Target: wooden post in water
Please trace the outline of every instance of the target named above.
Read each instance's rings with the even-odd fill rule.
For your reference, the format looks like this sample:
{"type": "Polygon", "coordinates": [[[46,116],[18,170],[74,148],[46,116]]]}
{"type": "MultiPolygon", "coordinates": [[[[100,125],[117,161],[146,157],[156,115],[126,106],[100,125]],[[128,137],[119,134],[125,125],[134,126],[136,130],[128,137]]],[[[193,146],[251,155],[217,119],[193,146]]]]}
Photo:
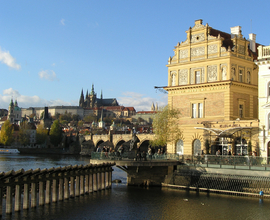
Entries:
{"type": "Polygon", "coordinates": [[[8,214],[12,213],[12,193],[13,187],[11,186],[7,186],[6,189],[6,213],[8,214]]]}
{"type": "Polygon", "coordinates": [[[76,178],[76,185],[75,192],[75,196],[79,196],[80,194],[80,175],[77,175],[76,178]]]}
{"type": "Polygon", "coordinates": [[[36,184],[37,183],[33,182],[31,184],[31,205],[32,209],[34,207],[36,207],[37,201],[37,189],[36,184]]]}
{"type": "Polygon", "coordinates": [[[93,169],[91,169],[89,175],[89,193],[92,193],[93,191],[93,169]]]}
{"type": "Polygon", "coordinates": [[[75,197],[75,177],[71,176],[70,179],[70,197],[75,197]]]}
{"type": "Polygon", "coordinates": [[[23,205],[23,209],[28,209],[29,207],[29,185],[30,184],[26,183],[24,185],[24,190],[23,205]]]}
{"type": "Polygon", "coordinates": [[[45,200],[45,204],[49,204],[51,199],[51,181],[50,180],[46,180],[46,193],[45,200]]]}
{"type": "Polygon", "coordinates": [[[101,169],[101,190],[104,190],[105,188],[105,169],[103,166],[101,169]]]}
{"type": "Polygon", "coordinates": [[[44,191],[44,181],[40,181],[39,184],[39,203],[40,207],[42,205],[44,205],[45,194],[44,191]]]}
{"type": "Polygon", "coordinates": [[[62,177],[59,179],[59,196],[58,200],[61,201],[64,199],[64,181],[62,177]]]}
{"type": "MultiPolygon", "coordinates": [[[[66,177],[64,179],[64,199],[69,199],[70,194],[69,193],[69,179],[70,178],[66,177]]],[[[70,188],[71,190],[71,187],[70,188]]]]}
{"type": "MultiPolygon", "coordinates": [[[[58,190],[58,180],[56,179],[53,179],[52,184],[52,202],[57,202],[58,190]]],[[[53,177],[55,178],[55,176],[53,177]]]]}
{"type": "MultiPolygon", "coordinates": [[[[84,195],[85,191],[84,187],[85,183],[84,180],[84,176],[82,173],[80,176],[80,195],[84,195]]],[[[82,170],[81,172],[83,172],[82,170]]]]}
{"type": "MultiPolygon", "coordinates": [[[[20,183],[16,185],[15,188],[15,204],[14,211],[20,211],[21,209],[21,187],[20,183]]],[[[19,180],[18,182],[20,182],[19,180]]]]}
{"type": "MultiPolygon", "coordinates": [[[[87,174],[89,173],[85,174],[85,193],[89,193],[89,174],[87,174]]],[[[89,172],[89,169],[86,171],[89,172]]]]}

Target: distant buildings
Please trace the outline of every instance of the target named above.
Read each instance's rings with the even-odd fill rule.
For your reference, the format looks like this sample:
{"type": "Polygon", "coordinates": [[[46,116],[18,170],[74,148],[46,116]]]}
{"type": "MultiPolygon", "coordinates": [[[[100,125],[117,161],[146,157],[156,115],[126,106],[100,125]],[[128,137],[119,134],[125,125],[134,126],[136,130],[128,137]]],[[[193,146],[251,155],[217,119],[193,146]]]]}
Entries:
{"type": "Polygon", "coordinates": [[[7,119],[13,124],[19,124],[21,120],[21,108],[18,107],[17,99],[14,104],[12,98],[11,101],[9,105],[8,115],[7,119]]]}

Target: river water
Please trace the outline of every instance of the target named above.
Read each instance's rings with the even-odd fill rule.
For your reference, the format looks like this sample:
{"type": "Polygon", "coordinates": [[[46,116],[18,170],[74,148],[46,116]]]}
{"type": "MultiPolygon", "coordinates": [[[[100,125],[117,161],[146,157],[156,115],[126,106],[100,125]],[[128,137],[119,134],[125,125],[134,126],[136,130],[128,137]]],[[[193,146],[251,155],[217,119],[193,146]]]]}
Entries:
{"type": "MultiPolygon", "coordinates": [[[[239,197],[217,194],[198,193],[193,191],[187,191],[165,188],[161,188],[155,187],[151,188],[131,187],[126,187],[126,174],[114,166],[113,179],[122,179],[122,184],[113,184],[111,190],[107,190],[101,191],[59,202],[26,210],[10,215],[3,214],[2,219],[16,219],[34,220],[38,219],[51,220],[63,220],[114,219],[146,219],[155,219],[184,219],[209,220],[224,219],[251,220],[270,219],[270,200],[262,200],[258,198],[239,197]]],[[[18,170],[22,168],[26,170],[30,169],[55,167],[80,164],[84,165],[89,163],[89,158],[80,156],[44,155],[0,155],[0,171],[4,172],[12,170],[18,170]]]]}

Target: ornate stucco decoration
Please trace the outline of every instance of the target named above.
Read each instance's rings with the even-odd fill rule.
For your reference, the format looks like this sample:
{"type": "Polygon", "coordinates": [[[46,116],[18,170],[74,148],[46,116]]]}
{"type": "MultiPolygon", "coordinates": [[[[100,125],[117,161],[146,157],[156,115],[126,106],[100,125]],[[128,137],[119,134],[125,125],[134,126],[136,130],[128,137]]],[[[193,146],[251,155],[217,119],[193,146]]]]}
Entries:
{"type": "Polygon", "coordinates": [[[191,48],[191,57],[193,57],[200,56],[205,54],[205,47],[194,47],[196,48],[191,48]]]}
{"type": "Polygon", "coordinates": [[[181,59],[187,58],[188,56],[188,50],[186,49],[184,50],[179,50],[180,58],[181,59]]]}
{"type": "Polygon", "coordinates": [[[208,82],[218,81],[217,80],[217,65],[210,65],[212,66],[208,66],[207,69],[208,82]]]}
{"type": "Polygon", "coordinates": [[[205,36],[204,33],[200,33],[198,34],[193,34],[191,37],[191,43],[195,43],[200,42],[205,40],[205,36]]]}
{"type": "Polygon", "coordinates": [[[188,84],[188,70],[186,69],[182,69],[180,70],[179,71],[179,85],[184,85],[188,84]]]}
{"type": "Polygon", "coordinates": [[[218,53],[216,52],[218,52],[217,48],[217,44],[210,44],[212,45],[208,45],[208,54],[218,53]]]}

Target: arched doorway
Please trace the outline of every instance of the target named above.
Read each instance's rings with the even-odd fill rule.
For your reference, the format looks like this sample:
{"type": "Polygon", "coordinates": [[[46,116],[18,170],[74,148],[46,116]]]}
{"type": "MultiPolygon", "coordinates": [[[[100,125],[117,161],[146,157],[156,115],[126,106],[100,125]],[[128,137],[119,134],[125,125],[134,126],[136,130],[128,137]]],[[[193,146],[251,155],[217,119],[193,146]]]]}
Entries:
{"type": "Polygon", "coordinates": [[[195,139],[193,143],[193,154],[196,156],[201,155],[201,141],[197,139],[195,139]]]}
{"type": "Polygon", "coordinates": [[[184,145],[183,140],[179,139],[176,144],[176,153],[179,155],[183,155],[184,153],[184,145]]]}

